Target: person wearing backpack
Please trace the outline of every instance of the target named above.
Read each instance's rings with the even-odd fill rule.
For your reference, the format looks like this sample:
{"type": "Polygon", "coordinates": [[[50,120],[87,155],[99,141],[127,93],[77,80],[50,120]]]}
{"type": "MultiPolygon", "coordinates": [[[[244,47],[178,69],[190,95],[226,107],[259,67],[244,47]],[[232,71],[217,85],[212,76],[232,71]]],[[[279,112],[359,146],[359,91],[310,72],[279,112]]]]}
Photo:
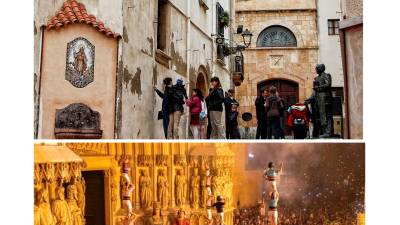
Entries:
{"type": "Polygon", "coordinates": [[[304,139],[307,137],[307,133],[309,128],[309,112],[307,107],[305,104],[297,103],[296,104],[291,106],[288,111],[289,112],[288,121],[288,126],[292,129],[294,137],[294,139],[304,139]]]}
{"type": "Polygon", "coordinates": [[[269,95],[266,100],[265,106],[267,117],[267,139],[272,139],[272,135],[273,135],[275,139],[279,139],[281,135],[280,132],[280,112],[284,106],[283,107],[282,99],[276,95],[277,90],[275,86],[271,86],[269,89],[269,95]]]}
{"type": "Polygon", "coordinates": [[[169,117],[168,134],[168,139],[179,139],[179,129],[180,119],[184,109],[183,105],[185,104],[185,99],[188,99],[187,95],[186,90],[183,84],[183,80],[179,78],[176,83],[176,84],[171,87],[168,91],[169,109],[170,113],[169,117]]]}
{"type": "Polygon", "coordinates": [[[220,81],[218,77],[212,77],[211,80],[211,86],[212,88],[209,94],[206,99],[207,99],[208,105],[208,111],[210,116],[211,128],[211,139],[225,139],[224,135],[223,134],[223,125],[221,120],[223,108],[224,98],[224,93],[222,88],[221,87],[220,81]]]}
{"type": "Polygon", "coordinates": [[[203,95],[200,89],[193,89],[192,97],[188,100],[187,99],[186,104],[189,108],[190,114],[190,129],[193,135],[193,139],[199,139],[200,137],[200,114],[202,111],[202,107],[203,95]]]}

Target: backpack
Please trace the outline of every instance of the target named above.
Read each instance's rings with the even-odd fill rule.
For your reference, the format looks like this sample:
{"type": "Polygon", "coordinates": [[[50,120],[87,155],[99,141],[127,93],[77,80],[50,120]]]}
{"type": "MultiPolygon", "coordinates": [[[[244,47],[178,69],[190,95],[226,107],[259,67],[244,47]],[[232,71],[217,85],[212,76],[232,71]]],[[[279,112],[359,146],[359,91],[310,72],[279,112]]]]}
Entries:
{"type": "Polygon", "coordinates": [[[269,109],[267,113],[267,117],[279,117],[280,115],[280,111],[283,107],[282,101],[278,98],[279,99],[268,100],[270,105],[269,109]]]}
{"type": "Polygon", "coordinates": [[[207,116],[208,112],[207,111],[207,107],[205,102],[203,101],[201,101],[201,105],[202,109],[199,116],[200,116],[200,120],[204,120],[207,116]]]}
{"type": "Polygon", "coordinates": [[[183,105],[185,103],[184,100],[184,95],[183,90],[180,89],[176,87],[173,90],[172,96],[173,98],[173,102],[175,102],[175,103],[183,105]]]}

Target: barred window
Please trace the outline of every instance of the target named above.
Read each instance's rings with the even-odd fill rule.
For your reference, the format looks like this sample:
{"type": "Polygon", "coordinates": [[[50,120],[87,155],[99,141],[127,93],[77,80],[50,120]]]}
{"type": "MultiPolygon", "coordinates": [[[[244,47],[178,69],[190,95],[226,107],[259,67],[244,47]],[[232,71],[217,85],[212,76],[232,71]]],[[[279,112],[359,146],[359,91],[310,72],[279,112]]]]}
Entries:
{"type": "Polygon", "coordinates": [[[328,34],[331,35],[338,35],[339,33],[339,19],[329,19],[328,22],[328,34]]]}

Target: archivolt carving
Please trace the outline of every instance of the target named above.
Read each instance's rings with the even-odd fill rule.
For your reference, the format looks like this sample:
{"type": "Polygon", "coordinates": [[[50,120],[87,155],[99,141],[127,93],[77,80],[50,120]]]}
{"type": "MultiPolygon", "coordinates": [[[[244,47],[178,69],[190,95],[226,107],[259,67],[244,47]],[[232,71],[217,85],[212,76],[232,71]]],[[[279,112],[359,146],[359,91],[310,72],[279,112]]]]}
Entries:
{"type": "Polygon", "coordinates": [[[34,224],[45,225],[65,224],[68,225],[82,225],[86,222],[84,220],[85,210],[85,182],[81,176],[82,163],[70,162],[72,163],[59,163],[53,164],[49,163],[37,164],[34,165],[34,193],[35,197],[34,214],[34,224]]]}

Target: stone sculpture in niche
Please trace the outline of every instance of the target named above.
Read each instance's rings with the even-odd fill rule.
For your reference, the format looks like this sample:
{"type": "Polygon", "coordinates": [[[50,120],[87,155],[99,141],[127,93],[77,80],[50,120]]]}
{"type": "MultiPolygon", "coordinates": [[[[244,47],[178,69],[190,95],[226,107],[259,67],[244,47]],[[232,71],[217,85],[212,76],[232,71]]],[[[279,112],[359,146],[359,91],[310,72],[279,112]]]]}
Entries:
{"type": "Polygon", "coordinates": [[[100,115],[98,112],[94,111],[84,104],[80,103],[73,103],[62,109],[57,109],[55,119],[55,134],[56,138],[64,138],[68,139],[71,138],[101,138],[102,134],[102,130],[100,130],[100,115]]]}
{"type": "Polygon", "coordinates": [[[95,50],[95,46],[86,39],[82,37],[78,37],[72,41],[67,44],[66,63],[66,68],[65,79],[70,82],[73,86],[78,88],[82,88],[86,86],[94,80],[94,70],[95,50]]]}

